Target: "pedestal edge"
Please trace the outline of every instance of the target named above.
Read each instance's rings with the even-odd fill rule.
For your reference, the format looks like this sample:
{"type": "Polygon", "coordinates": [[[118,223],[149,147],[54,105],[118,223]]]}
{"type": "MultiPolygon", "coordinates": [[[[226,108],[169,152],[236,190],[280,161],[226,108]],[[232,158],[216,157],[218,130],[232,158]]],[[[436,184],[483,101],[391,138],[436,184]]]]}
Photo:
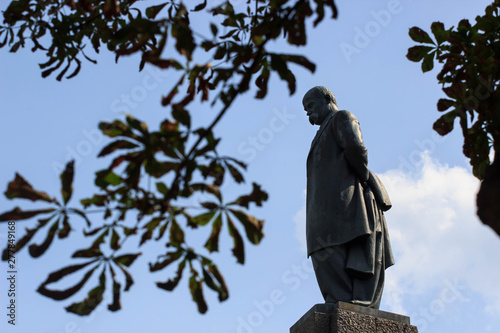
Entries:
{"type": "Polygon", "coordinates": [[[354,312],[374,317],[393,321],[401,323],[410,325],[410,317],[402,315],[375,309],[365,307],[349,303],[341,302],[335,303],[328,303],[316,304],[311,308],[290,328],[290,332],[294,332],[294,330],[300,326],[305,320],[315,313],[332,314],[336,309],[340,309],[354,312]]]}

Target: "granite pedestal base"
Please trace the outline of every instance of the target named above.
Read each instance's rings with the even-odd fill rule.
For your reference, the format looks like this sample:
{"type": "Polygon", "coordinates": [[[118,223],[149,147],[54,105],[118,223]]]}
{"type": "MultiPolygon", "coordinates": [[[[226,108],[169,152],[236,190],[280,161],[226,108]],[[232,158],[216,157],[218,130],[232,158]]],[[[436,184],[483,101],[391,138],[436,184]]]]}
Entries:
{"type": "Polygon", "coordinates": [[[290,329],[290,333],[418,333],[417,327],[410,325],[410,318],[406,316],[396,314],[364,307],[348,303],[340,302],[337,304],[316,304],[293,325],[290,329]]]}

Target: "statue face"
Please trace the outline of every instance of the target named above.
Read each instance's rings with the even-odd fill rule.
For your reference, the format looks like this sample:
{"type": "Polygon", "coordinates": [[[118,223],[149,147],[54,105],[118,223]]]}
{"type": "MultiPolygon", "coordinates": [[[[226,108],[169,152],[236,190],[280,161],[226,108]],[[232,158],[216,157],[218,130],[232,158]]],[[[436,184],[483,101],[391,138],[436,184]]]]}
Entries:
{"type": "Polygon", "coordinates": [[[312,94],[306,94],[303,100],[303,104],[306,114],[309,118],[309,122],[313,125],[321,125],[322,121],[323,121],[330,111],[327,104],[322,100],[312,94]]]}

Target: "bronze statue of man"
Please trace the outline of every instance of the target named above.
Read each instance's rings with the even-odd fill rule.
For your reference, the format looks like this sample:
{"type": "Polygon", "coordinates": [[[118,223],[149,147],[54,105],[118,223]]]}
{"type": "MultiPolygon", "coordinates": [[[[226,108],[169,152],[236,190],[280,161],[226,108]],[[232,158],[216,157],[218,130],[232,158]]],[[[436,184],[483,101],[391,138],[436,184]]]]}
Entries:
{"type": "Polygon", "coordinates": [[[346,302],[377,309],[379,308],[383,287],[385,269],[394,264],[393,258],[383,211],[388,210],[391,206],[388,196],[378,177],[367,168],[367,152],[362,137],[358,120],[352,113],[338,109],[335,97],[331,91],[324,87],[319,86],[308,90],[303,99],[303,105],[311,124],[320,126],[311,146],[307,161],[307,184],[306,229],[307,251],[312,260],[318,284],[326,303],[346,302]]]}

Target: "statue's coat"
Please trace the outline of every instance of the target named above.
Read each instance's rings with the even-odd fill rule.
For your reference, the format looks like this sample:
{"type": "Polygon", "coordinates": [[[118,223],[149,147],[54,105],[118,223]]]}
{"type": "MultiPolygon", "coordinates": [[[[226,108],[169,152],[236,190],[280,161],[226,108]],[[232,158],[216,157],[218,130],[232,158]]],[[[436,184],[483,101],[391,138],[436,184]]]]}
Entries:
{"type": "Polygon", "coordinates": [[[383,232],[383,237],[379,240],[385,244],[377,248],[383,249],[385,258],[384,263],[384,269],[394,264],[385,221],[382,211],[385,202],[376,203],[374,193],[386,193],[380,181],[368,169],[367,151],[364,145],[357,118],[351,113],[347,111],[336,111],[324,119],[312,144],[307,160],[307,184],[306,229],[307,247],[308,255],[325,248],[348,243],[355,240],[356,247],[351,252],[347,260],[348,269],[360,275],[369,274],[373,269],[376,254],[373,253],[376,231],[383,232]],[[369,187],[382,186],[373,190],[369,187]]]}

